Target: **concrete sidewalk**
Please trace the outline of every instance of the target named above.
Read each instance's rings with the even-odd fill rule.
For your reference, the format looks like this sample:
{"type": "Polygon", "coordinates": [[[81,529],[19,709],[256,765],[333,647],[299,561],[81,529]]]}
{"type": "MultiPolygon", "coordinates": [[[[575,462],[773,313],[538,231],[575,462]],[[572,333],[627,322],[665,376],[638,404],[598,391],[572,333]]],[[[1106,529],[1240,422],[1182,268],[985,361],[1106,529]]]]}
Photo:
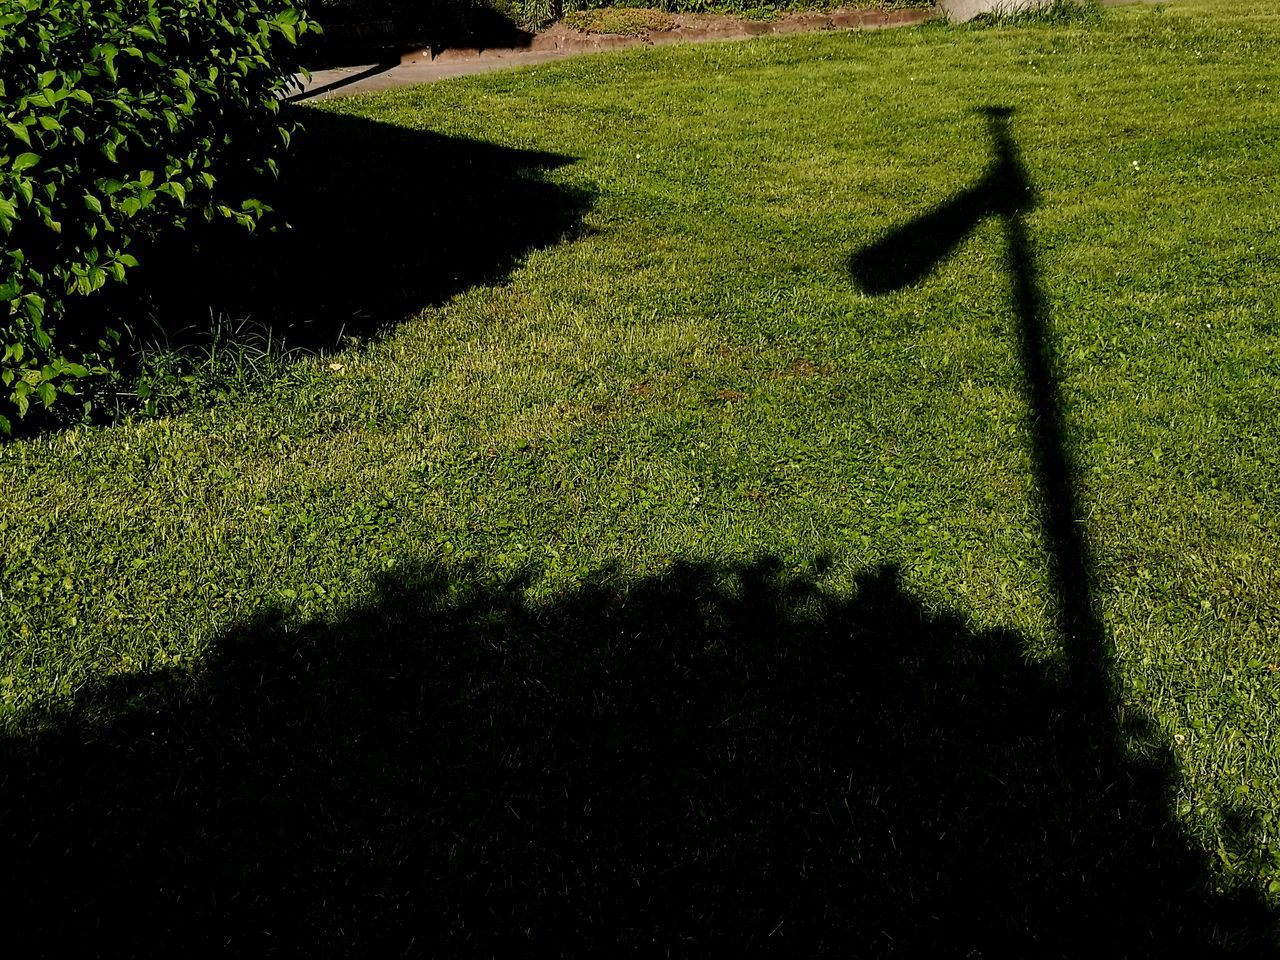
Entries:
{"type": "MultiPolygon", "coordinates": [[[[631,47],[746,39],[754,37],[837,30],[869,30],[916,25],[940,15],[937,9],[913,8],[895,10],[840,8],[827,12],[804,12],[789,14],[773,22],[750,21],[728,16],[697,14],[676,15],[674,28],[631,36],[611,34],[584,34],[560,24],[533,36],[528,47],[483,49],[467,48],[441,50],[416,49],[384,61],[315,71],[289,101],[320,100],[374,92],[515,67],[535,65],[581,55],[631,47]]],[[[1104,6],[1165,2],[1169,0],[1100,0],[1104,6]]]]}
{"type": "Polygon", "coordinates": [[[541,52],[525,50],[494,50],[470,59],[440,57],[407,62],[395,61],[326,69],[313,72],[310,81],[306,81],[301,92],[290,97],[291,101],[320,100],[374,92],[461,76],[475,75],[513,67],[532,65],[565,58],[578,54],[547,51],[541,52]]]}
{"type": "Polygon", "coordinates": [[[830,12],[808,12],[788,15],[774,22],[749,21],[731,17],[708,15],[677,15],[672,29],[645,33],[638,36],[581,33],[559,24],[533,37],[528,47],[495,49],[449,49],[437,52],[426,49],[413,50],[389,61],[315,71],[290,101],[329,99],[523,66],[535,65],[585,54],[632,47],[744,39],[755,37],[835,30],[867,30],[916,25],[938,15],[931,9],[874,10],[841,8],[830,12]]]}

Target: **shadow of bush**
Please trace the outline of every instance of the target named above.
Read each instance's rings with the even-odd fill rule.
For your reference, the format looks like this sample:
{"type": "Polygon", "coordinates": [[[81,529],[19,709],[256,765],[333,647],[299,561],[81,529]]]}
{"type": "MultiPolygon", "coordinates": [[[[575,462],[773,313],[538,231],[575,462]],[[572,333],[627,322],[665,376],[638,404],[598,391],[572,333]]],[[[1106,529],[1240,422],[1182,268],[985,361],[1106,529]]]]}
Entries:
{"type": "Polygon", "coordinates": [[[957,615],[930,613],[902,590],[892,567],[865,575],[850,594],[834,594],[768,560],[734,569],[692,564],[629,586],[608,575],[545,603],[527,600],[523,582],[482,583],[423,568],[386,583],[375,601],[334,621],[292,629],[267,619],[227,634],[198,673],[107,680],[41,734],[6,742],[0,795],[8,939],[21,956],[60,955],[73,943],[98,956],[166,956],[190,950],[249,956],[771,955],[802,956],[1114,957],[1264,955],[1272,933],[1258,904],[1211,894],[1208,873],[1165,815],[1173,767],[1168,751],[1156,744],[1141,763],[1116,749],[1117,732],[1044,671],[1025,663],[1018,635],[971,631],[957,615]]]}
{"type": "Polygon", "coordinates": [[[278,183],[268,188],[266,198],[288,229],[251,235],[218,225],[193,237],[195,249],[154,251],[141,281],[154,296],[156,316],[169,335],[206,321],[211,313],[250,319],[277,332],[291,348],[331,348],[346,337],[370,337],[475,285],[500,282],[532,251],[555,245],[580,229],[581,218],[594,199],[590,192],[546,180],[546,173],[574,162],[563,155],[517,149],[297,106],[304,114],[305,131],[297,138],[278,183]]]}

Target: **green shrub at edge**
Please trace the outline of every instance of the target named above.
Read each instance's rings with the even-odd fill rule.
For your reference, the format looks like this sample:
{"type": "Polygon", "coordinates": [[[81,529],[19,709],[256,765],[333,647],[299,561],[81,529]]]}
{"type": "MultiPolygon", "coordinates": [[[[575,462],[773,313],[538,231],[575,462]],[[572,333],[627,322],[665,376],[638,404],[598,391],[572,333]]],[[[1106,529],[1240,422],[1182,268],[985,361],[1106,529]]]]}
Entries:
{"type": "Polygon", "coordinates": [[[182,230],[193,217],[230,219],[252,229],[267,208],[244,191],[251,174],[275,173],[275,155],[289,145],[290,126],[279,119],[280,96],[293,81],[299,37],[317,29],[294,0],[8,0],[0,19],[0,320],[0,430],[11,430],[10,412],[24,417],[33,403],[48,408],[76,391],[76,381],[103,369],[117,336],[83,307],[103,290],[125,283],[146,243],[182,230]]]}

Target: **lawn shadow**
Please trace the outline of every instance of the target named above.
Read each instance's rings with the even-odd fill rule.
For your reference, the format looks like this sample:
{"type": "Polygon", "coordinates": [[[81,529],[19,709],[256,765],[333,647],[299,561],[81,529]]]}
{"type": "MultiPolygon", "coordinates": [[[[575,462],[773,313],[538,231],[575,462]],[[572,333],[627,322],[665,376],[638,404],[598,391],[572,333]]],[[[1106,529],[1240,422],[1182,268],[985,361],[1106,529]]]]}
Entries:
{"type": "Polygon", "coordinates": [[[292,348],[330,349],[346,338],[372,336],[475,285],[501,282],[530,252],[555,245],[581,229],[581,218],[594,199],[588,191],[553,182],[546,174],[574,162],[564,155],[513,148],[298,106],[305,124],[266,197],[288,229],[249,235],[228,223],[196,234],[197,249],[154,250],[142,282],[154,291],[158,315],[171,332],[207,321],[210,311],[269,327],[292,348]]]}
{"type": "Polygon", "coordinates": [[[3,896],[14,955],[152,956],[211,952],[239,956],[773,955],[778,956],[1122,957],[1264,955],[1270,919],[1257,903],[1209,894],[1209,874],[1165,814],[1174,767],[1167,749],[1133,726],[1148,747],[1141,759],[1116,751],[1117,737],[1071,689],[1025,661],[1023,637],[971,629],[959,615],[930,612],[903,590],[893,567],[868,572],[850,592],[834,592],[768,558],[733,568],[689,564],[637,583],[606,574],[550,601],[529,600],[522,581],[487,583],[423,567],[387,581],[374,601],[334,621],[290,629],[266,619],[225,635],[199,672],[103,681],[40,735],[4,742],[0,793],[3,896]]]}

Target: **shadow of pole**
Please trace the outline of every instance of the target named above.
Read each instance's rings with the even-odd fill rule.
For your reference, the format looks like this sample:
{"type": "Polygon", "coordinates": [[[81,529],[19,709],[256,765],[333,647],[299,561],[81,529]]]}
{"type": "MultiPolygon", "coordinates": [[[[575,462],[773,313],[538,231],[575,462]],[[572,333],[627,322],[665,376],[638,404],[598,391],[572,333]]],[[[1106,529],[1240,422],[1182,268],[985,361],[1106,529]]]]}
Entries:
{"type": "Polygon", "coordinates": [[[1112,653],[1093,590],[1093,568],[1078,497],[1077,470],[1070,450],[1048,313],[1025,217],[1035,205],[1035,192],[1010,130],[1011,107],[991,107],[983,109],[993,150],[993,161],[980,182],[853,255],[849,269],[861,288],[870,294],[887,294],[922,281],[985,217],[998,216],[1003,223],[1006,243],[1005,262],[1010,278],[1035,474],[1040,493],[1041,525],[1057,605],[1056,620],[1064,638],[1066,659],[1075,692],[1089,717],[1101,720],[1110,706],[1112,653]]]}
{"type": "Polygon", "coordinates": [[[1038,485],[1041,492],[1042,528],[1057,598],[1059,624],[1067,641],[1066,655],[1073,684],[1086,705],[1104,711],[1111,699],[1112,652],[1095,596],[1093,568],[1078,494],[1077,469],[1071,452],[1056,369],[1056,349],[1048,328],[1048,313],[1041,287],[1037,265],[1025,218],[1034,203],[1034,191],[1009,129],[1010,108],[991,108],[984,111],[997,159],[991,181],[1003,203],[1002,215],[1006,239],[1006,259],[1012,282],[1020,354],[1038,485]]]}

